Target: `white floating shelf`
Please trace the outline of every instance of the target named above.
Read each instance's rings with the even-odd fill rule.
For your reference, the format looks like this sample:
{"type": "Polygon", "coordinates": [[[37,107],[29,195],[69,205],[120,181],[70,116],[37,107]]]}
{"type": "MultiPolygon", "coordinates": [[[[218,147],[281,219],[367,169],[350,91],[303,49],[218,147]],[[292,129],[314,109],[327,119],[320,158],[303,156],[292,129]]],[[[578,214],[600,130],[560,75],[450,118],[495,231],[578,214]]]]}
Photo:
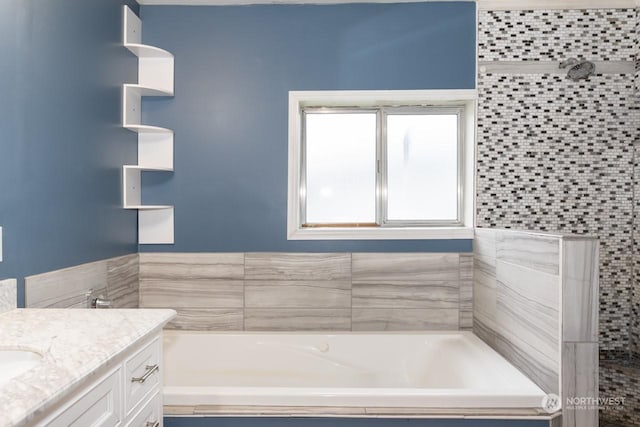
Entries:
{"type": "Polygon", "coordinates": [[[169,209],[173,209],[173,205],[138,205],[136,206],[130,206],[126,207],[126,209],[145,210],[154,210],[169,209]]]}
{"type": "Polygon", "coordinates": [[[144,125],[130,125],[132,124],[124,126],[124,127],[134,132],[139,133],[151,133],[156,134],[158,133],[173,134],[173,131],[169,129],[160,127],[144,125]]]}
{"type": "Polygon", "coordinates": [[[124,84],[123,86],[124,90],[134,96],[140,97],[145,96],[159,97],[166,96],[173,96],[173,89],[165,89],[146,85],[136,84],[124,84]]]}
{"type": "Polygon", "coordinates": [[[123,169],[127,170],[140,171],[166,171],[168,172],[173,171],[173,168],[160,166],[161,165],[143,165],[137,164],[139,165],[125,165],[124,164],[123,169]]]}
{"type": "Polygon", "coordinates": [[[174,208],[172,207],[138,210],[138,239],[141,244],[174,244],[174,208]]]}
{"type": "Polygon", "coordinates": [[[159,97],[174,96],[174,57],[171,53],[159,48],[142,44],[142,22],[129,7],[124,6],[123,45],[138,57],[138,83],[123,84],[123,106],[122,126],[138,134],[138,165],[124,165],[122,178],[123,192],[123,209],[138,209],[138,243],[143,244],[174,244],[174,207],[169,205],[141,205],[141,175],[143,171],[173,171],[173,156],[174,132],[169,129],[141,124],[141,109],[142,97],[149,96],[159,97]]]}
{"type": "Polygon", "coordinates": [[[127,43],[126,40],[124,46],[132,52],[132,53],[140,58],[169,58],[173,59],[174,57],[171,53],[165,50],[152,46],[136,43],[127,43]]]}

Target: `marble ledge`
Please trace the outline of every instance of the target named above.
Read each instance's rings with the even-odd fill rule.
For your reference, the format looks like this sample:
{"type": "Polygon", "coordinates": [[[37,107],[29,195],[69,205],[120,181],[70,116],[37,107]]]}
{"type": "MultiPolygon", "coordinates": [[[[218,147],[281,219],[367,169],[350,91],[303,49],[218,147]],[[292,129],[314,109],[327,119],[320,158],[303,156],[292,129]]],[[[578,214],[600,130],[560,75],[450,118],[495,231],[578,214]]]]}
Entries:
{"type": "Polygon", "coordinates": [[[158,331],[175,316],[175,311],[164,309],[115,309],[111,310],[61,309],[17,309],[0,314],[0,349],[30,350],[43,355],[42,361],[35,367],[0,386],[0,407],[6,409],[0,412],[0,426],[29,426],[44,413],[70,395],[96,373],[109,366],[130,347],[158,331]]]}
{"type": "Polygon", "coordinates": [[[17,284],[16,279],[7,279],[0,281],[0,313],[1,313],[15,309],[17,306],[17,284]]]}
{"type": "Polygon", "coordinates": [[[496,417],[505,419],[514,418],[521,418],[546,420],[554,417],[541,409],[529,408],[426,408],[404,407],[336,407],[310,406],[242,406],[212,405],[178,406],[164,405],[163,410],[164,416],[188,416],[192,415],[201,416],[274,416],[289,417],[293,416],[300,417],[372,417],[431,418],[472,418],[484,419],[496,417]]]}
{"type": "Polygon", "coordinates": [[[482,227],[474,229],[476,233],[490,232],[513,233],[521,234],[525,235],[542,237],[563,239],[564,240],[599,240],[599,237],[595,235],[581,234],[574,234],[562,232],[556,232],[538,231],[503,228],[486,228],[482,227]]]}

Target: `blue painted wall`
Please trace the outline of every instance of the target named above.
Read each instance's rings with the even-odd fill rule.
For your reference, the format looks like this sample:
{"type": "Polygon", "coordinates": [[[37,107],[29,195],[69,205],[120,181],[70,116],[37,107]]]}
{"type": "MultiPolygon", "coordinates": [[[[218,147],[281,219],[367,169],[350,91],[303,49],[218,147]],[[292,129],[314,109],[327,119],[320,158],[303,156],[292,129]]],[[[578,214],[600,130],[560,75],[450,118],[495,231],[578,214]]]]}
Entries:
{"type": "Polygon", "coordinates": [[[475,4],[471,2],[354,4],[329,6],[295,5],[228,7],[185,7],[141,6],[144,42],[172,51],[175,56],[175,99],[146,99],[143,104],[143,120],[147,123],[175,129],[175,173],[149,173],[144,175],[144,203],[175,204],[175,246],[140,246],[140,251],[470,251],[471,241],[344,241],[306,242],[286,240],[287,164],[287,100],[289,90],[440,89],[467,89],[475,87],[475,4]]]}
{"type": "MultiPolygon", "coordinates": [[[[120,128],[121,101],[120,86],[124,82],[137,80],[137,60],[121,46],[121,5],[126,2],[137,10],[134,1],[94,0],[2,0],[0,4],[0,138],[0,222],[4,236],[4,261],[0,263],[0,278],[24,276],[137,251],[137,213],[121,210],[120,166],[136,162],[136,135],[120,128]]],[[[20,279],[19,305],[24,304],[22,284],[20,279]]]]}
{"type": "Polygon", "coordinates": [[[333,418],[263,418],[209,417],[164,417],[164,427],[549,427],[549,420],[508,420],[438,419],[382,419],[378,418],[358,419],[351,418],[347,419],[333,418]]]}

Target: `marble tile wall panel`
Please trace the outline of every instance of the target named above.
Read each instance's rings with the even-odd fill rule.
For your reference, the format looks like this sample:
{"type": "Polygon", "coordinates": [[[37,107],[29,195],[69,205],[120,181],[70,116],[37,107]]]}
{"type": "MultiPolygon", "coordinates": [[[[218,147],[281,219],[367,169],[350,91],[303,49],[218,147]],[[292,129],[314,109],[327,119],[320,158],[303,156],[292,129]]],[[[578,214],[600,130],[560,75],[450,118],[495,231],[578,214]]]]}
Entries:
{"type": "Polygon", "coordinates": [[[244,324],[244,253],[141,253],[140,258],[140,306],[144,308],[171,308],[177,310],[178,316],[167,325],[168,329],[203,330],[243,330],[244,324]]]}
{"type": "Polygon", "coordinates": [[[352,282],[353,330],[392,330],[459,329],[460,315],[460,254],[396,253],[353,253],[352,258],[352,282]]]}
{"type": "MultiPolygon", "coordinates": [[[[474,243],[473,309],[474,319],[473,331],[523,372],[546,392],[561,394],[564,403],[568,396],[587,397],[597,395],[598,357],[598,309],[598,239],[557,235],[538,235],[510,230],[484,230],[477,234],[474,243]],[[496,243],[496,258],[491,257],[492,236],[496,243]],[[556,254],[557,263],[548,257],[548,253],[556,254]],[[506,252],[506,247],[513,249],[512,253],[506,252]],[[504,241],[510,245],[501,246],[504,241]],[[528,259],[523,255],[528,252],[528,259]]],[[[597,409],[590,408],[566,412],[563,422],[565,426],[584,427],[597,425],[597,409]]]]}
{"type": "Polygon", "coordinates": [[[352,317],[353,321],[352,328],[353,331],[406,331],[429,330],[457,330],[459,327],[459,313],[457,309],[416,309],[376,308],[354,308],[352,310],[352,317]]]}
{"type": "Polygon", "coordinates": [[[491,345],[495,343],[497,292],[496,263],[495,253],[495,234],[484,232],[482,233],[477,233],[474,242],[473,302],[473,332],[491,345]]]}
{"type": "Polygon", "coordinates": [[[559,271],[559,261],[554,262],[547,253],[554,254],[559,259],[559,238],[505,230],[478,229],[474,241],[473,310],[473,331],[528,376],[545,391],[558,393],[560,369],[560,276],[549,271],[559,271]]]}
{"type": "Polygon", "coordinates": [[[165,279],[172,280],[177,278],[184,279],[233,279],[242,280],[244,276],[244,253],[140,253],[140,270],[141,280],[158,279],[165,279]]]}
{"type": "Polygon", "coordinates": [[[25,305],[29,308],[87,308],[87,293],[92,291],[94,296],[102,296],[111,300],[114,308],[137,308],[139,291],[138,264],[138,254],[132,254],[93,262],[31,276],[25,278],[25,305]]]}
{"type": "Polygon", "coordinates": [[[459,325],[460,329],[471,330],[473,326],[473,283],[474,263],[472,254],[460,254],[459,279],[459,325]]]}
{"type": "Polygon", "coordinates": [[[560,280],[558,276],[508,263],[498,259],[496,263],[497,293],[495,326],[496,338],[496,348],[517,367],[524,372],[545,391],[559,394],[560,336],[560,280]]]}
{"type": "Polygon", "coordinates": [[[352,256],[352,277],[353,283],[390,283],[396,281],[420,283],[430,281],[457,281],[459,277],[459,255],[454,253],[355,253],[352,256]]]}
{"type": "Polygon", "coordinates": [[[564,427],[598,426],[598,404],[571,401],[571,398],[585,398],[598,399],[598,343],[586,343],[564,342],[562,349],[562,371],[563,375],[562,386],[562,395],[565,406],[563,409],[564,427]]]}
{"type": "Polygon", "coordinates": [[[245,307],[250,308],[351,308],[351,282],[347,280],[314,281],[246,280],[245,285],[245,307]]]}
{"type": "Polygon", "coordinates": [[[487,228],[476,228],[473,244],[473,254],[474,258],[483,257],[495,260],[497,253],[496,242],[499,230],[487,228]]]}
{"type": "Polygon", "coordinates": [[[0,281],[0,313],[1,313],[15,309],[17,306],[17,283],[16,279],[7,279],[0,281]]]}
{"type": "Polygon", "coordinates": [[[559,246],[560,240],[556,237],[551,237],[526,233],[498,232],[496,235],[496,257],[503,261],[530,268],[536,271],[559,275],[559,246]]]}
{"type": "Polygon", "coordinates": [[[140,306],[145,308],[242,308],[244,304],[244,282],[240,280],[216,279],[188,279],[177,277],[173,280],[167,279],[145,279],[141,281],[140,290],[140,306]]]}
{"type": "Polygon", "coordinates": [[[114,308],[139,308],[139,262],[138,253],[124,256],[110,259],[107,260],[107,276],[106,297],[112,301],[114,308]]]}
{"type": "MultiPolygon", "coordinates": [[[[165,307],[178,309],[178,319],[169,326],[188,329],[191,321],[194,329],[216,328],[217,323],[204,318],[200,325],[197,317],[210,314],[204,309],[240,309],[243,319],[241,329],[252,330],[393,330],[457,329],[462,326],[472,328],[472,293],[473,259],[469,253],[464,259],[457,253],[434,254],[430,253],[357,253],[245,253],[242,258],[229,259],[230,254],[221,254],[232,264],[244,263],[243,274],[234,276],[232,280],[214,279],[207,274],[213,274],[207,263],[226,264],[217,258],[220,254],[197,254],[197,259],[189,260],[193,254],[163,254],[163,259],[158,259],[156,254],[142,254],[140,269],[140,301],[142,307],[165,307]],[[195,268],[198,277],[184,277],[195,268]],[[180,264],[176,269],[171,266],[174,262],[180,264]]],[[[227,328],[237,323],[223,321],[223,327],[227,328]]]]}
{"type": "Polygon", "coordinates": [[[245,257],[246,300],[245,309],[245,330],[351,330],[351,254],[345,253],[247,253],[245,257]]]}
{"type": "Polygon", "coordinates": [[[459,286],[458,281],[434,281],[418,283],[396,281],[385,283],[364,283],[354,282],[352,291],[354,308],[420,308],[441,309],[445,308],[458,310],[459,304],[459,286]]]}
{"type": "Polygon", "coordinates": [[[274,280],[278,281],[297,280],[315,280],[319,281],[326,280],[349,280],[351,275],[351,255],[346,253],[247,253],[245,257],[245,280],[274,280]]]}
{"type": "Polygon", "coordinates": [[[257,331],[261,330],[272,331],[346,331],[351,330],[351,309],[308,309],[310,308],[301,309],[295,308],[291,309],[279,308],[281,309],[265,308],[246,308],[244,326],[245,330],[250,330],[257,331]]]}
{"type": "Polygon", "coordinates": [[[563,319],[563,340],[575,342],[598,342],[598,307],[599,289],[598,285],[599,277],[597,260],[599,259],[597,240],[578,240],[564,239],[563,244],[563,262],[562,267],[563,301],[562,313],[563,319]]]}
{"type": "Polygon", "coordinates": [[[31,276],[25,278],[25,307],[30,308],[85,308],[87,303],[87,293],[91,290],[97,295],[106,295],[107,287],[107,259],[31,276]]]}
{"type": "Polygon", "coordinates": [[[177,316],[167,325],[167,329],[205,331],[238,331],[243,329],[244,316],[242,308],[176,308],[177,316]]]}

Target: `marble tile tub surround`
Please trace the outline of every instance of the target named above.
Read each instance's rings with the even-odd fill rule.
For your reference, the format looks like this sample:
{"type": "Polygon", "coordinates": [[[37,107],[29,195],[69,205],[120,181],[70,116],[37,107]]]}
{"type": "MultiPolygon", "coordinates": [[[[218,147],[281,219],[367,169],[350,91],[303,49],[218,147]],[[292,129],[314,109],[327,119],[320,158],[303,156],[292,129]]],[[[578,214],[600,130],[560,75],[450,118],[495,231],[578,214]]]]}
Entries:
{"type": "Polygon", "coordinates": [[[472,320],[472,280],[473,258],[471,254],[451,253],[140,253],[140,307],[175,308],[179,316],[168,326],[175,329],[206,330],[350,330],[358,331],[470,329],[472,320]]]}
{"type": "Polygon", "coordinates": [[[15,309],[17,306],[17,283],[16,279],[7,279],[0,281],[0,313],[1,313],[15,309]]]}
{"type": "Polygon", "coordinates": [[[0,426],[32,426],[36,419],[82,385],[83,380],[110,365],[111,361],[137,341],[146,338],[158,330],[176,314],[171,310],[112,310],[20,309],[5,313],[0,318],[0,342],[4,348],[14,348],[35,351],[43,355],[43,360],[35,367],[0,386],[0,426]]]}
{"type": "MultiPolygon", "coordinates": [[[[474,244],[474,285],[473,296],[474,332],[526,374],[546,392],[558,394],[564,398],[598,396],[598,238],[546,233],[526,232],[502,229],[477,229],[474,244]]],[[[566,398],[563,420],[564,426],[597,426],[598,409],[578,410],[567,407],[566,398]]]]}
{"type": "Polygon", "coordinates": [[[138,253],[107,259],[31,276],[25,278],[25,304],[27,308],[86,308],[87,292],[93,290],[95,295],[102,295],[113,302],[113,308],[137,308],[139,304],[138,253]]]}

